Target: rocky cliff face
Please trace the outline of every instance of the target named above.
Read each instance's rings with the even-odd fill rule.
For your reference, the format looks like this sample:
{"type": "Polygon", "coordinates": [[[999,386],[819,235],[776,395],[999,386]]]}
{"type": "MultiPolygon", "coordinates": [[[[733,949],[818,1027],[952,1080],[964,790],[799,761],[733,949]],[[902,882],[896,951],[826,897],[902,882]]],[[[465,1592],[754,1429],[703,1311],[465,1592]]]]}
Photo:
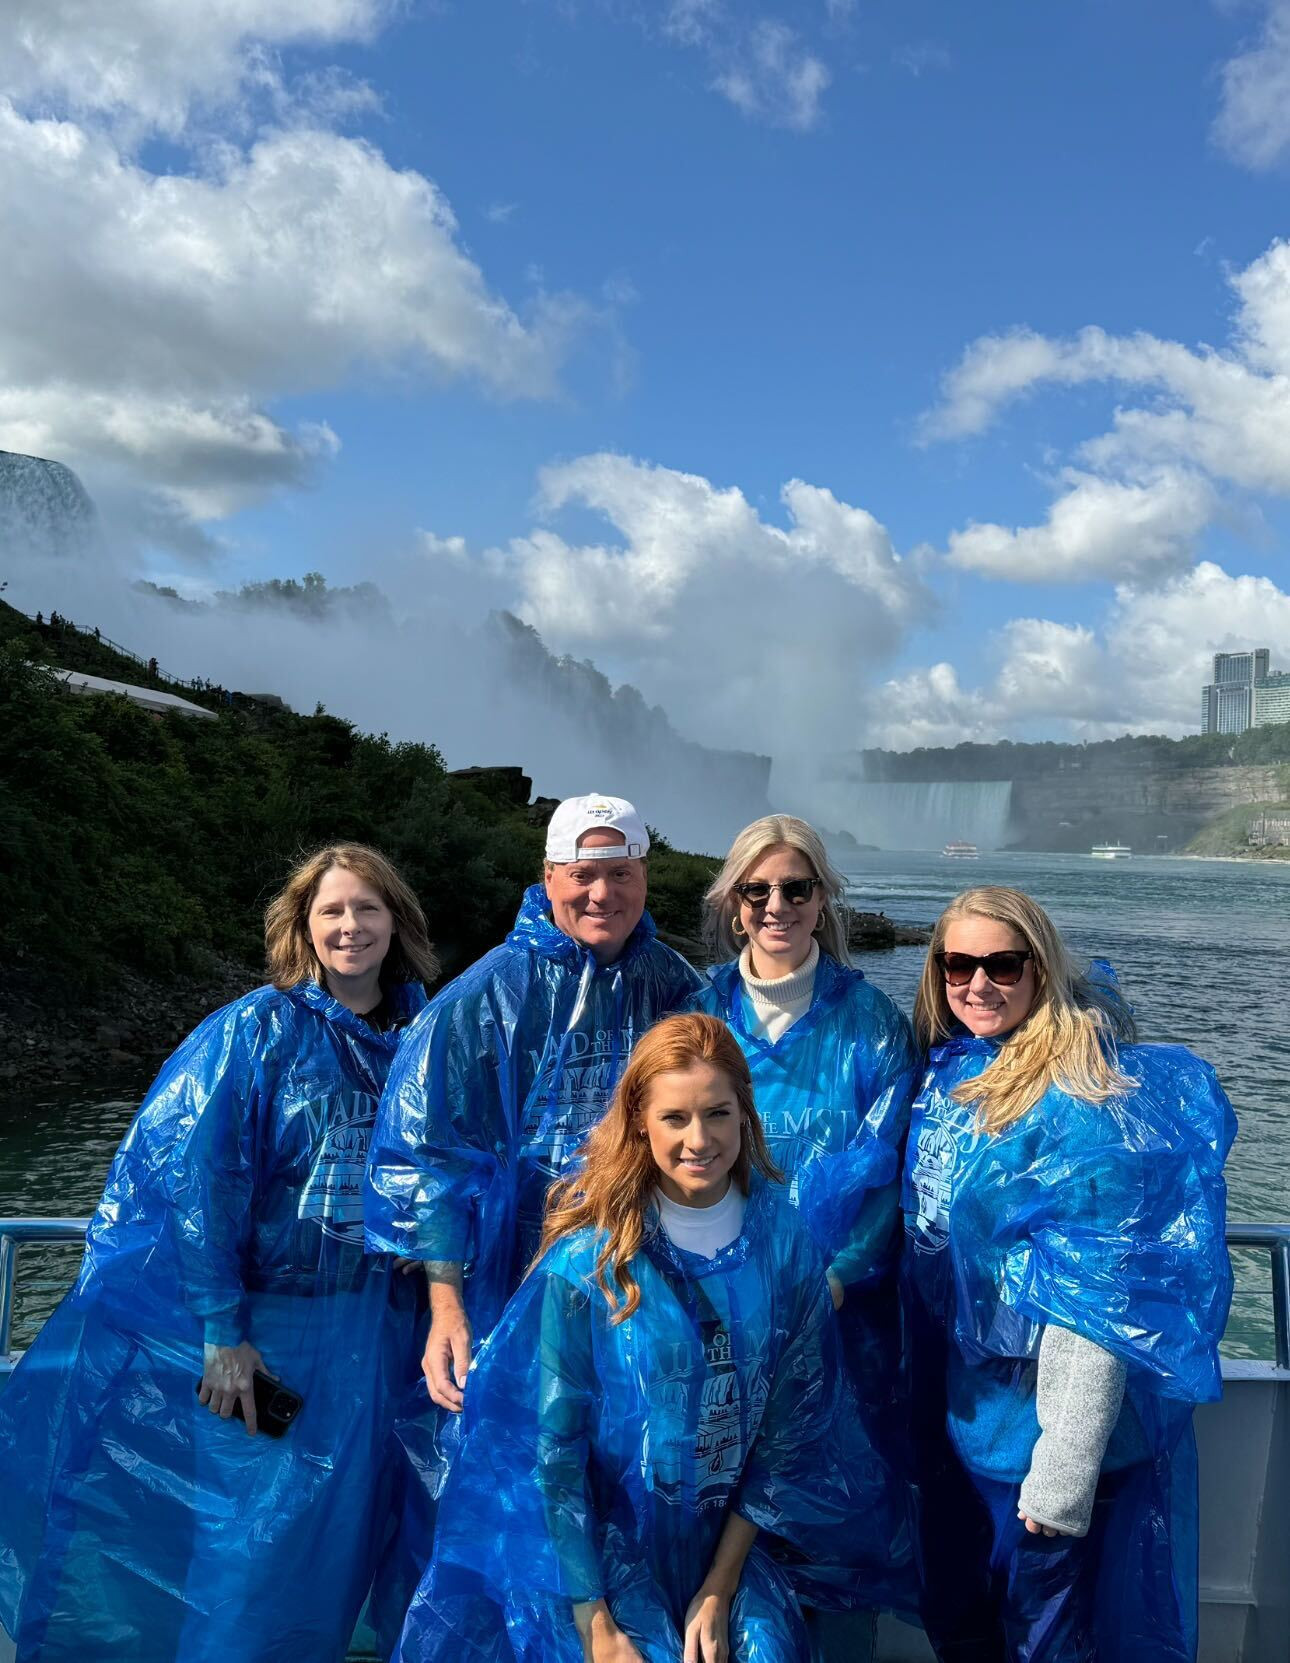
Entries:
{"type": "Polygon", "coordinates": [[[1085,851],[1095,842],[1119,839],[1143,853],[1181,849],[1211,820],[1236,805],[1282,800],[1290,772],[1285,764],[1182,769],[1142,768],[1110,769],[1104,767],[1084,774],[1074,768],[1014,781],[1012,797],[1013,845],[1020,848],[1085,851]]]}
{"type": "Polygon", "coordinates": [[[0,551],[24,545],[58,557],[86,549],[93,540],[96,528],[96,516],[93,504],[76,474],[59,462],[0,450],[0,551]]]}

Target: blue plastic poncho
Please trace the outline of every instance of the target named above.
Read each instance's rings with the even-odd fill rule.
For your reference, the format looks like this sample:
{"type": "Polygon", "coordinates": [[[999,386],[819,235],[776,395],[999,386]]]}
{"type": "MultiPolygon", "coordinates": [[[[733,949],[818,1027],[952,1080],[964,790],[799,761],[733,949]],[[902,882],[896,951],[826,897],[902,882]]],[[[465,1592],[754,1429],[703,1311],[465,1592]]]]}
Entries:
{"type": "Polygon", "coordinates": [[[890,999],[860,972],[820,953],[809,1009],[773,1043],[752,1031],[738,961],[716,967],[695,1005],[725,1021],[737,1038],[750,1067],[757,1106],[772,1158],[790,1180],[790,1195],[824,1254],[834,1276],[847,1288],[870,1284],[892,1268],[898,1218],[900,1160],[916,1081],[917,1061],[908,1023],[890,999]]]}
{"type": "Polygon", "coordinates": [[[1196,1496],[1191,1407],[1222,1392],[1218,1350],[1233,1286],[1226,1247],[1223,1163],[1235,1133],[1235,1118],[1213,1070],[1181,1046],[1122,1045],[1117,1060],[1137,1088],[1102,1104],[1086,1103],[1053,1087],[1021,1120],[992,1137],[977,1130],[975,1107],[952,1101],[954,1087],[979,1075],[998,1053],[997,1044],[963,1034],[933,1048],[913,1117],[904,1188],[907,1240],[904,1270],[915,1349],[915,1418],[941,1418],[963,1465],[987,1480],[1013,1482],[1024,1477],[1039,1430],[1034,1405],[1035,1362],[1043,1329],[1050,1321],[1078,1333],[1120,1358],[1128,1368],[1125,1404],[1102,1467],[1123,1474],[1099,1561],[1097,1636],[1107,1663],[1171,1661],[1193,1654],[1196,1599],[1196,1496]]]}
{"type": "Polygon", "coordinates": [[[685,1610],[704,1578],[731,1507],[760,1527],[732,1615],[732,1642],[738,1663],[806,1663],[799,1599],[842,1606],[855,1601],[848,1566],[886,1550],[890,1521],[858,1512],[854,1483],[866,1490],[872,1454],[839,1386],[836,1338],[822,1260],[778,1187],[755,1181],[739,1238],[710,1260],[687,1253],[655,1226],[631,1266],[642,1292],[639,1309],[618,1325],[593,1277],[602,1236],[584,1230],[554,1245],[524,1283],[476,1360],[466,1394],[464,1437],[442,1506],[434,1560],[409,1613],[399,1663],[435,1663],[446,1658],[515,1658],[527,1663],[575,1663],[583,1657],[569,1603],[603,1597],[649,1663],[679,1663],[685,1610]]]}
{"type": "Polygon", "coordinates": [[[466,1307],[477,1336],[491,1328],[538,1247],[546,1190],[576,1160],[586,1133],[600,1117],[637,1039],[657,1020],[684,1004],[700,983],[697,971],[658,939],[646,913],[615,962],[606,966],[552,923],[544,888],[535,884],[528,891],[508,940],[443,989],[408,1031],[389,1079],[372,1144],[366,1195],[367,1242],[371,1250],[466,1265],[466,1307]]]}
{"type": "Polygon", "coordinates": [[[917,1077],[917,1058],[907,1021],[897,1007],[859,971],[820,953],[809,1009],[773,1043],[754,1032],[738,961],[714,968],[696,1004],[730,1026],[750,1066],[757,1106],[772,1157],[789,1179],[789,1195],[846,1293],[839,1317],[848,1374],[870,1438],[887,1460],[871,1471],[882,1490],[864,1502],[876,1515],[896,1520],[883,1562],[868,1565],[862,1590],[871,1604],[909,1610],[916,1599],[905,1477],[908,1464],[899,1325],[893,1274],[899,1247],[900,1164],[917,1077]]]}
{"type": "MultiPolygon", "coordinates": [[[[361,1185],[369,1137],[398,1034],[376,1031],[312,982],[285,993],[264,987],[208,1017],[165,1064],[121,1145],[90,1227],[80,1278],[25,1355],[0,1400],[0,1617],[31,1663],[127,1656],[148,1663],[342,1658],[393,1521],[392,1417],[420,1363],[416,1283],[362,1250],[361,1185]],[[213,1416],[196,1398],[205,1342],[232,1345],[247,1338],[305,1406],[278,1440],[213,1416]]],[[[405,1018],[425,1004],[421,987],[395,990],[394,1001],[405,1018]]]]}

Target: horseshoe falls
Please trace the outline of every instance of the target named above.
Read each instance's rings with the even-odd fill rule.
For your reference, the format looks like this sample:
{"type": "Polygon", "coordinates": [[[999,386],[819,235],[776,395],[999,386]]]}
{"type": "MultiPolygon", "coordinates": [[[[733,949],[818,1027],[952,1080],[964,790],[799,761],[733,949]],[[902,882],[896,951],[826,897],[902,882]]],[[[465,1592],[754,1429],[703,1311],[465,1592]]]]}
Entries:
{"type": "Polygon", "coordinates": [[[831,806],[834,821],[861,842],[887,849],[938,850],[953,840],[975,844],[980,849],[999,849],[1009,842],[1012,781],[961,781],[957,782],[857,782],[837,791],[831,806]]]}

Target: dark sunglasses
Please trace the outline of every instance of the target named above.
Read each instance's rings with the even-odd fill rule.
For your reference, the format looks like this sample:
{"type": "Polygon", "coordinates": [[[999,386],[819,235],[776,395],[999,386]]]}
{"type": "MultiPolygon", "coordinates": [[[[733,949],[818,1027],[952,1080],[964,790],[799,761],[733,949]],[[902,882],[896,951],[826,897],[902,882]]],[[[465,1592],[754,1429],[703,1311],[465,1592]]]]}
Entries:
{"type": "Polygon", "coordinates": [[[1012,986],[1018,983],[1023,973],[1026,962],[1034,958],[1031,950],[1004,950],[981,956],[976,956],[964,953],[939,951],[934,956],[948,984],[955,987],[969,984],[978,968],[982,969],[989,980],[997,986],[1012,986]]]}
{"type": "Polygon", "coordinates": [[[823,881],[818,878],[810,877],[777,882],[752,881],[734,885],[734,891],[741,900],[752,906],[760,906],[768,903],[773,889],[778,889],[785,900],[795,905],[802,905],[810,900],[816,887],[823,881]]]}

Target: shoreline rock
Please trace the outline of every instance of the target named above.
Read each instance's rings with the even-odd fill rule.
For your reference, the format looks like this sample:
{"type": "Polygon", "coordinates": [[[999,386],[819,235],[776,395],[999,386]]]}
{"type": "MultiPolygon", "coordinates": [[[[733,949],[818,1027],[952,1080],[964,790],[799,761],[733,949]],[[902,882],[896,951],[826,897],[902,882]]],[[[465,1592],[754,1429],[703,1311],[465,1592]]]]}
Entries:
{"type": "Polygon", "coordinates": [[[11,971],[0,977],[0,1096],[13,1096],[46,1089],[83,1088],[88,1079],[100,1084],[104,1095],[142,1093],[160,1065],[182,1039],[209,1013],[263,982],[263,972],[213,955],[204,969],[161,979],[126,970],[80,1002],[71,1001],[48,970],[11,971]]]}
{"type": "Polygon", "coordinates": [[[848,920],[848,944],[851,949],[859,951],[884,950],[903,945],[927,945],[931,938],[931,929],[925,926],[910,924],[888,919],[884,912],[866,912],[852,911],[848,920]]]}

